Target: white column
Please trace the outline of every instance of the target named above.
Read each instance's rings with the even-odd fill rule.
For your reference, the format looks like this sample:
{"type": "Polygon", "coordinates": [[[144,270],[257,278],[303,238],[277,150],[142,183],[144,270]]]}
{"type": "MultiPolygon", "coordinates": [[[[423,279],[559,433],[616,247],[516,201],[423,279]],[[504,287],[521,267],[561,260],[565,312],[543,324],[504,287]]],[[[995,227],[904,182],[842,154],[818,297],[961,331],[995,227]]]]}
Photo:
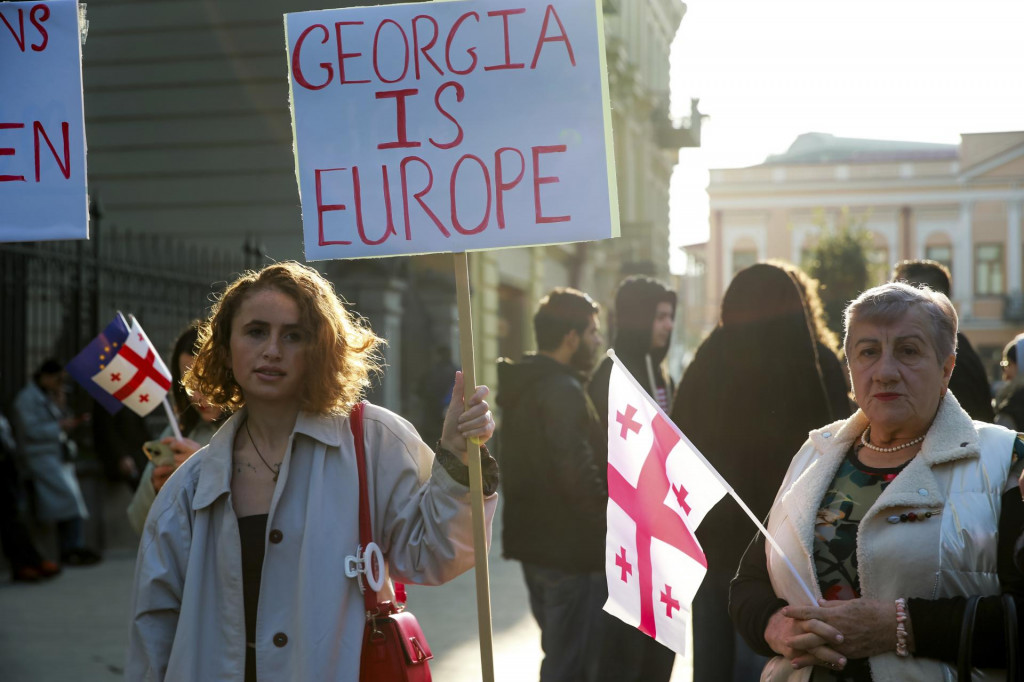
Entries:
{"type": "Polygon", "coordinates": [[[1013,296],[1019,296],[1021,289],[1022,265],[1021,260],[1022,256],[1021,243],[1021,203],[1015,200],[1010,200],[1007,205],[1007,213],[1008,217],[1006,246],[1007,252],[1007,293],[1013,296]]]}
{"type": "Polygon", "coordinates": [[[974,251],[973,246],[972,227],[973,201],[964,201],[960,207],[959,225],[955,236],[953,277],[954,297],[959,306],[959,315],[964,318],[971,317],[974,291],[973,270],[974,251]]]}

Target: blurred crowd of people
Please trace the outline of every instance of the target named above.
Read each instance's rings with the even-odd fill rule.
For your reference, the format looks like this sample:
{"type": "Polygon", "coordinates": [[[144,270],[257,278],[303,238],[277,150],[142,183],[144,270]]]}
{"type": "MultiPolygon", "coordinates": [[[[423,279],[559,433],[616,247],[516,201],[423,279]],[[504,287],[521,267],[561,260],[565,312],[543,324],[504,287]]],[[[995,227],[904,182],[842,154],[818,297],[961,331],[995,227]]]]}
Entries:
{"type": "MultiPolygon", "coordinates": [[[[817,282],[788,262],[760,262],[737,273],[723,296],[718,324],[700,345],[676,386],[666,367],[678,302],[672,289],[651,277],[633,276],[621,282],[609,314],[612,349],[642,387],[777,536],[800,566],[788,569],[729,496],[712,510],[696,531],[709,568],[692,606],[695,682],[770,679],[815,680],[948,679],[970,647],[958,639],[965,614],[979,608],[970,668],[1005,668],[1010,649],[996,634],[1023,593],[1024,446],[1015,433],[1024,428],[1024,333],[1007,343],[995,392],[983,364],[957,325],[948,270],[933,261],[906,261],[893,268],[892,282],[866,291],[847,307],[842,340],[826,325],[817,282]],[[955,524],[969,520],[976,535],[966,539],[955,524]]],[[[327,483],[356,496],[352,415],[377,367],[378,337],[341,305],[330,284],[310,268],[287,262],[245,275],[229,287],[207,320],[189,323],[171,349],[172,407],[181,438],[169,426],[158,438],[174,458],[156,465],[142,454],[150,435],[145,421],[127,411],[91,413],[94,447],[108,477],[133,489],[126,516],[140,537],[128,678],[190,669],[214,676],[236,669],[256,680],[257,661],[283,680],[301,668],[352,680],[352,667],[302,643],[306,629],[329,621],[343,646],[354,647],[362,631],[362,586],[353,581],[331,592],[346,608],[328,617],[307,586],[344,573],[347,545],[313,563],[302,550],[304,537],[324,552],[338,518],[353,522],[343,535],[356,543],[354,507],[324,488],[327,483]],[[255,610],[268,570],[278,582],[271,613],[255,610]],[[206,593],[235,595],[213,614],[203,606],[206,593]],[[218,555],[202,543],[227,539],[236,551],[218,555]]],[[[605,599],[609,357],[597,364],[603,307],[582,291],[559,287],[540,300],[533,320],[537,352],[499,361],[500,462],[482,448],[488,513],[493,513],[500,463],[504,557],[521,562],[532,614],[541,630],[541,682],[668,682],[676,653],[602,610],[605,599]]],[[[468,403],[449,347],[440,344],[415,391],[425,414],[418,429],[382,408],[367,407],[367,456],[377,491],[374,529],[392,576],[418,582],[441,582],[471,566],[465,437],[487,440],[496,429],[481,386],[468,403]]],[[[91,417],[68,410],[66,376],[59,360],[46,360],[13,402],[10,422],[0,414],[0,535],[14,581],[40,581],[102,559],[82,533],[87,510],[76,474],[76,433],[91,417]],[[56,530],[57,555],[40,550],[34,530],[52,523],[56,530]]]]}

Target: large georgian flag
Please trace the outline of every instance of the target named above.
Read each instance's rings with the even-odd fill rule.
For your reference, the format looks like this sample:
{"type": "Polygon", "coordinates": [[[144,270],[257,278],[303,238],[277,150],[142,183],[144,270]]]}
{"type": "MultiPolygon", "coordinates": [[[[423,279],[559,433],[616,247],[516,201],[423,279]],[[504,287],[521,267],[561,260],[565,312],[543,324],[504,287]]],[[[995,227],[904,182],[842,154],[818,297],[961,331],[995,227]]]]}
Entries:
{"type": "Polygon", "coordinates": [[[722,479],[642,388],[611,351],[614,362],[609,381],[608,420],[608,480],[609,502],[607,509],[606,570],[609,597],[603,609],[679,653],[684,653],[686,618],[694,596],[707,570],[707,560],[693,532],[708,512],[728,491],[722,479]]]}
{"type": "Polygon", "coordinates": [[[74,358],[68,364],[66,369],[92,396],[112,414],[126,406],[140,416],[146,416],[161,403],[171,387],[171,374],[138,322],[133,318],[129,326],[119,312],[110,324],[74,358]]]}

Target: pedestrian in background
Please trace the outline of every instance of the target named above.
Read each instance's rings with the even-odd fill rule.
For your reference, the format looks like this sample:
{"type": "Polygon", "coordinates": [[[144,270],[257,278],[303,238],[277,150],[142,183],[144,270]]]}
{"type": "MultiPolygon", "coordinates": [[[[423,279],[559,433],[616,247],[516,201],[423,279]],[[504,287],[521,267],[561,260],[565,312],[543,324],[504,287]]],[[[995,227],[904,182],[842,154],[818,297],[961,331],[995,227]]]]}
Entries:
{"type": "Polygon", "coordinates": [[[202,447],[208,444],[221,423],[231,414],[221,408],[211,405],[202,393],[188,394],[182,382],[183,378],[194,363],[201,322],[195,320],[179,336],[173,347],[169,362],[172,378],[172,395],[173,408],[183,439],[176,439],[169,425],[161,435],[161,442],[169,446],[174,453],[175,461],[173,465],[154,466],[153,462],[147,462],[139,484],[127,509],[129,521],[135,531],[141,535],[148,513],[158,492],[176,468],[202,447]]]}
{"type": "MultiPolygon", "coordinates": [[[[203,450],[186,460],[164,484],[147,517],[137,558],[126,669],[126,680],[248,680],[301,680],[358,681],[366,616],[359,574],[347,578],[346,570],[359,553],[359,478],[350,415],[377,368],[380,339],[343,306],[330,283],[312,268],[288,261],[246,273],[229,285],[201,329],[198,355],[184,382],[188,390],[233,413],[203,450]]],[[[365,404],[362,419],[371,525],[389,576],[408,583],[440,584],[471,568],[474,559],[466,438],[487,442],[495,429],[482,386],[465,402],[460,372],[436,454],[419,438],[409,422],[384,408],[365,404]]],[[[482,447],[487,529],[496,504],[497,468],[482,447]]],[[[378,599],[392,598],[387,581],[378,599]]]]}
{"type": "Polygon", "coordinates": [[[88,415],[72,415],[67,411],[63,367],[56,359],[46,359],[34,373],[31,382],[16,395],[13,413],[20,459],[32,485],[36,516],[40,522],[56,522],[61,563],[70,566],[92,565],[100,561],[102,556],[84,545],[84,522],[88,513],[78,482],[75,465],[79,448],[69,433],[88,420],[88,415]]]}
{"type": "Polygon", "coordinates": [[[575,682],[592,679],[598,655],[594,626],[604,601],[605,589],[604,557],[607,495],[607,439],[597,412],[584,387],[601,342],[598,305],[585,293],[569,288],[556,288],[541,300],[533,321],[538,351],[516,363],[504,358],[498,364],[499,393],[496,401],[502,409],[501,455],[502,468],[504,557],[521,561],[532,613],[540,629],[543,657],[540,673],[540,682],[575,682]]]}
{"type": "MultiPolygon", "coordinates": [[[[738,272],[723,297],[719,324],[701,344],[683,376],[673,404],[672,419],[729,483],[759,518],[765,518],[774,498],[773,481],[781,481],[791,458],[813,427],[850,414],[843,376],[826,378],[821,369],[821,356],[832,352],[819,344],[799,286],[790,273],[774,264],[759,263],[738,272]]],[[[744,551],[754,534],[751,521],[729,496],[713,508],[696,532],[706,555],[709,569],[693,602],[694,682],[725,682],[757,679],[766,659],[755,654],[737,634],[729,617],[729,585],[744,551]]]]}
{"type": "MultiPolygon", "coordinates": [[[[949,383],[949,389],[956,397],[962,408],[974,419],[992,423],[995,417],[993,407],[991,387],[987,371],[966,335],[957,331],[956,358],[952,376],[949,383]]],[[[890,281],[902,281],[915,286],[926,286],[948,297],[951,297],[951,273],[945,265],[933,260],[905,260],[895,265],[890,281]]]]}
{"type": "Polygon", "coordinates": [[[12,581],[33,582],[59,574],[61,570],[58,564],[44,558],[35,545],[23,515],[24,498],[15,459],[17,447],[12,428],[6,417],[0,412],[0,545],[11,569],[12,581]]]}
{"type": "Polygon", "coordinates": [[[1024,334],[1019,334],[1005,346],[1001,363],[1003,384],[995,400],[995,423],[1017,431],[1024,430],[1024,372],[1020,371],[1020,362],[1024,346],[1024,334]]]}
{"type": "MultiPolygon", "coordinates": [[[[668,413],[675,387],[663,363],[669,350],[676,309],[676,293],[660,282],[647,276],[634,276],[625,279],[617,289],[614,314],[615,326],[612,346],[620,359],[640,385],[668,413]]],[[[634,627],[603,611],[598,616],[598,660],[596,680],[611,682],[669,682],[676,653],[634,627]]],[[[614,360],[607,356],[595,372],[588,387],[588,393],[597,409],[603,431],[607,434],[609,377],[614,360]]]]}

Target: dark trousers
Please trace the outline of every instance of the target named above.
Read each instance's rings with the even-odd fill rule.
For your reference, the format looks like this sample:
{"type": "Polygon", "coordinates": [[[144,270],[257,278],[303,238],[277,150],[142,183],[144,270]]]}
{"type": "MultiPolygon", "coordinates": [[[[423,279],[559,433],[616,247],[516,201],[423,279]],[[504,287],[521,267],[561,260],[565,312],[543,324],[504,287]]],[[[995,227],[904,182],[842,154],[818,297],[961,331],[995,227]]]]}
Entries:
{"type": "Polygon", "coordinates": [[[531,611],[541,630],[541,641],[544,657],[541,665],[540,682],[589,682],[595,663],[593,647],[593,625],[602,605],[600,586],[605,582],[604,573],[571,573],[523,562],[522,566],[530,600],[531,611]]]}
{"type": "Polygon", "coordinates": [[[600,634],[599,638],[600,645],[599,662],[595,682],[669,682],[676,656],[674,651],[664,646],[635,627],[624,622],[612,615],[602,611],[598,618],[600,634]]]}
{"type": "Polygon", "coordinates": [[[709,571],[695,597],[693,604],[693,638],[694,682],[756,682],[767,660],[752,651],[735,631],[728,613],[729,584],[733,575],[728,572],[709,571]]]}
{"type": "Polygon", "coordinates": [[[57,524],[59,547],[63,560],[68,553],[74,550],[82,549],[84,546],[84,526],[82,517],[75,517],[71,519],[58,521],[57,524]]]}
{"type": "Polygon", "coordinates": [[[33,542],[21,512],[21,496],[18,481],[18,477],[13,462],[8,458],[0,454],[0,541],[3,551],[13,570],[28,567],[35,567],[43,560],[33,542]]]}

